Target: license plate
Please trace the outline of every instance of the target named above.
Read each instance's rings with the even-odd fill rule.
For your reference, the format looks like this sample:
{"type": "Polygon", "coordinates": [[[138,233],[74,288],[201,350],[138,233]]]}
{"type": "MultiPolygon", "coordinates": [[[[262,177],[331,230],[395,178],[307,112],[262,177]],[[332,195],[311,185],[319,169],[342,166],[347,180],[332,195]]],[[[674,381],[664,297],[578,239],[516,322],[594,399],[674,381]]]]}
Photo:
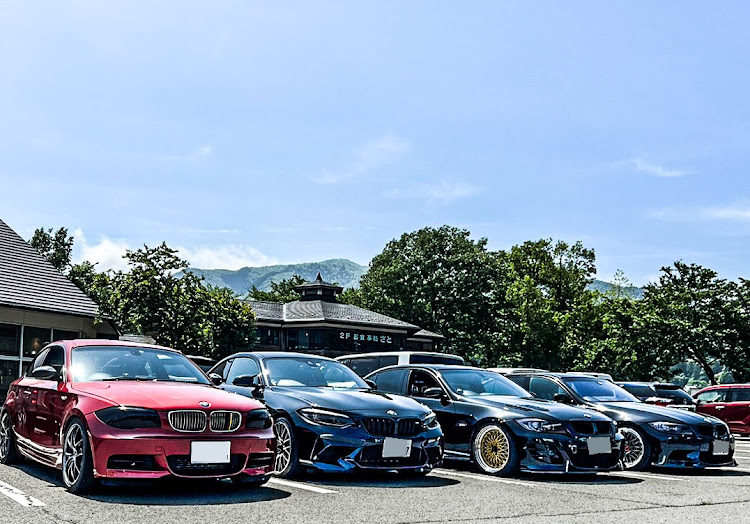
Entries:
{"type": "Polygon", "coordinates": [[[412,442],[411,440],[386,437],[383,442],[382,453],[382,458],[402,458],[409,457],[411,453],[412,442]]]}
{"type": "Polygon", "coordinates": [[[727,441],[717,440],[713,440],[713,455],[728,455],[730,450],[730,443],[727,441]]]}
{"type": "Polygon", "coordinates": [[[604,454],[608,454],[612,452],[610,437],[589,437],[587,440],[587,444],[589,455],[604,454]]]}
{"type": "Polygon", "coordinates": [[[230,462],[231,442],[227,441],[213,441],[211,442],[191,442],[191,451],[190,460],[192,464],[224,464],[230,462]]]}

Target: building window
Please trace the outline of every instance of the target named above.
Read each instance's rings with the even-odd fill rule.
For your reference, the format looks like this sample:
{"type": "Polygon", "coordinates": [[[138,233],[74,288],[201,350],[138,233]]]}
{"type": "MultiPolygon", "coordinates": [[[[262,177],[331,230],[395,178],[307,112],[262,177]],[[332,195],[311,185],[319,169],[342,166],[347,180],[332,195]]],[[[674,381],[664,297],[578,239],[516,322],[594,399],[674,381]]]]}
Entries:
{"type": "MultiPolygon", "coordinates": [[[[19,357],[20,339],[20,326],[4,324],[0,324],[0,355],[6,356],[19,357]]],[[[16,366],[16,374],[17,372],[17,364],[16,366]]]]}
{"type": "Polygon", "coordinates": [[[279,330],[275,328],[257,327],[256,331],[258,338],[258,344],[266,346],[279,346],[279,330]]]}
{"type": "Polygon", "coordinates": [[[71,340],[80,338],[79,332],[75,331],[71,331],[55,329],[53,331],[52,340],[54,341],[67,340],[71,340]]]}
{"type": "Polygon", "coordinates": [[[24,357],[33,357],[37,355],[39,351],[52,341],[51,338],[51,329],[26,326],[25,325],[23,335],[23,353],[24,357]]]}

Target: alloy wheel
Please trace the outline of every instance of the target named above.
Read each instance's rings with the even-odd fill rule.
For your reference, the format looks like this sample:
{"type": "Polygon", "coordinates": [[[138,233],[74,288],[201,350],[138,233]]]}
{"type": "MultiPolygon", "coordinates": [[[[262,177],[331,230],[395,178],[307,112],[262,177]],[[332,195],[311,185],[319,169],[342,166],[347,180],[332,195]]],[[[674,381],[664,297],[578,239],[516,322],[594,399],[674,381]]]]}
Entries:
{"type": "Polygon", "coordinates": [[[12,432],[10,416],[7,412],[4,412],[0,418],[0,461],[4,461],[10,452],[11,436],[11,430],[12,432]]]}
{"type": "Polygon", "coordinates": [[[499,471],[506,467],[510,458],[510,444],[507,436],[503,430],[492,424],[481,429],[475,438],[478,445],[478,453],[476,453],[476,459],[480,468],[485,471],[499,471]]]}
{"type": "Polygon", "coordinates": [[[645,448],[643,440],[640,434],[634,429],[627,427],[621,427],[620,431],[624,438],[623,444],[624,448],[623,461],[626,469],[631,468],[639,464],[644,459],[645,448]]]}
{"type": "Polygon", "coordinates": [[[288,424],[281,420],[279,420],[274,423],[274,431],[276,435],[276,439],[277,443],[274,470],[275,473],[280,473],[286,470],[292,458],[292,448],[293,442],[290,428],[288,424]]]}
{"type": "Polygon", "coordinates": [[[84,451],[84,434],[79,424],[72,424],[66,434],[63,449],[63,479],[66,486],[70,486],[76,483],[80,476],[82,468],[84,451]]]}

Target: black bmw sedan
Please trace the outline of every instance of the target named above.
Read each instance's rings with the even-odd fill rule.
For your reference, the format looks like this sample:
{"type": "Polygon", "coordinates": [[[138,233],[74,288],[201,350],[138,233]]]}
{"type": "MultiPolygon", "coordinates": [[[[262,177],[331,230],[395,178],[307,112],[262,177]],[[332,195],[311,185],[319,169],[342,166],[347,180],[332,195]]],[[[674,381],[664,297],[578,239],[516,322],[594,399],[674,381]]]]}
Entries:
{"type": "Polygon", "coordinates": [[[426,474],[441,462],[443,457],[442,432],[435,415],[429,408],[409,398],[373,391],[369,385],[348,367],[331,359],[303,354],[282,352],[237,353],[223,360],[210,370],[209,377],[223,389],[258,399],[265,403],[273,417],[277,443],[275,474],[284,477],[294,477],[307,468],[336,472],[363,469],[395,470],[414,475],[426,474]]]}
{"type": "Polygon", "coordinates": [[[470,460],[484,473],[504,476],[511,475],[520,470],[535,471],[606,471],[618,467],[621,453],[620,440],[612,420],[596,411],[576,408],[533,398],[528,392],[497,373],[465,366],[414,364],[388,367],[374,372],[366,377],[377,385],[377,391],[411,396],[428,406],[436,413],[444,433],[446,457],[470,460]]]}
{"type": "Polygon", "coordinates": [[[638,470],[652,465],[668,467],[697,467],[737,465],[733,460],[734,439],[725,423],[715,418],[686,411],[643,403],[622,388],[608,381],[573,373],[517,373],[508,375],[510,379],[539,398],[553,400],[567,404],[594,409],[615,420],[624,439],[623,463],[627,469],[638,470]]]}

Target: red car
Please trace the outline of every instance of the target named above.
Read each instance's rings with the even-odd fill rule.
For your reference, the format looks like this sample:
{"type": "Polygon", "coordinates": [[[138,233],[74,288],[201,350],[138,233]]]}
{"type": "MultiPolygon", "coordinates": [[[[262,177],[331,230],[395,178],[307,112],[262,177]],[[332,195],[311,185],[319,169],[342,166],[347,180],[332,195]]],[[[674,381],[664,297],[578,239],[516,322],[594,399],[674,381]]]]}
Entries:
{"type": "Polygon", "coordinates": [[[30,366],[25,376],[13,382],[0,412],[0,462],[7,464],[25,457],[62,470],[63,483],[72,493],[83,492],[94,486],[96,479],[182,477],[214,478],[227,477],[257,486],[265,483],[273,469],[276,444],[270,414],[260,402],[217,389],[199,368],[178,351],[163,347],[108,340],[72,340],[52,343],[42,350],[30,366]]]}
{"type": "Polygon", "coordinates": [[[695,393],[694,397],[697,403],[697,412],[714,416],[726,422],[732,432],[737,434],[750,435],[750,384],[724,384],[715,386],[710,386],[695,393]]]}

